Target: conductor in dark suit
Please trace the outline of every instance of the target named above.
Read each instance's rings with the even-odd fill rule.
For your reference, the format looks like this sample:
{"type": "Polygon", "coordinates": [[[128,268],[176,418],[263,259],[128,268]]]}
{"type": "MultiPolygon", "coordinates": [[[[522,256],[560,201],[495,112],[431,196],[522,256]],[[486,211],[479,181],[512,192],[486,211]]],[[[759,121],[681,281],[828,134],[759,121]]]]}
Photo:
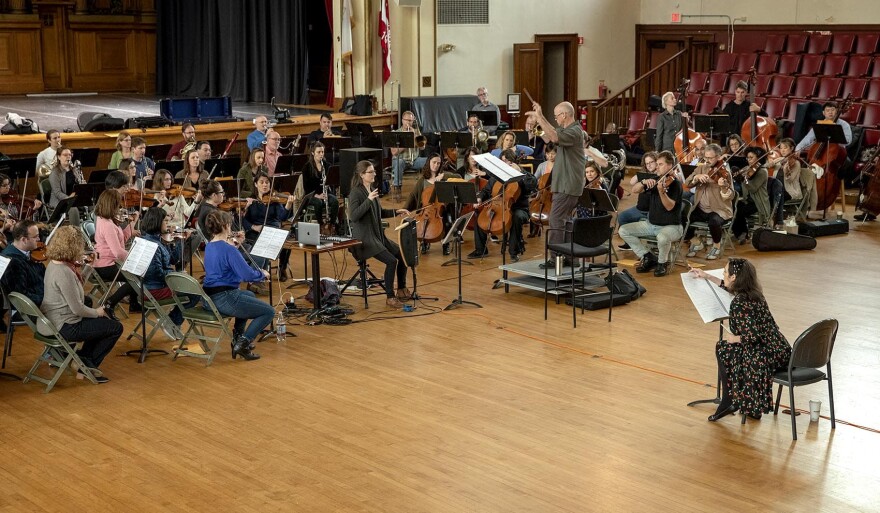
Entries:
{"type": "Polygon", "coordinates": [[[386,305],[393,308],[402,308],[403,302],[411,297],[411,293],[406,287],[407,268],[401,256],[400,249],[398,245],[386,237],[380,220],[385,217],[393,217],[398,213],[409,215],[408,211],[404,209],[393,210],[380,208],[378,189],[374,185],[376,178],[376,172],[370,161],[359,161],[356,166],[349,197],[349,219],[353,237],[361,241],[362,245],[355,250],[359,259],[375,258],[385,264],[384,284],[387,295],[386,305]],[[395,295],[394,282],[395,271],[398,285],[395,295]]]}

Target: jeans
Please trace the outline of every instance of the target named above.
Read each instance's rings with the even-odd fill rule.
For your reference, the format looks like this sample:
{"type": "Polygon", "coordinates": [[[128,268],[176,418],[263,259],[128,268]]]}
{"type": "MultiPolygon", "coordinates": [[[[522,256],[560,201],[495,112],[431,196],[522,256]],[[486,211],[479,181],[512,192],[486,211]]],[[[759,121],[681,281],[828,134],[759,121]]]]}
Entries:
{"type": "Polygon", "coordinates": [[[398,187],[402,185],[402,180],[405,169],[421,169],[425,164],[427,160],[425,157],[418,157],[411,163],[406,162],[406,160],[402,158],[392,157],[392,185],[398,187]]]}
{"type": "MultiPolygon", "coordinates": [[[[248,341],[253,341],[272,321],[275,313],[274,308],[264,301],[257,299],[254,293],[248,290],[235,289],[213,294],[211,298],[219,312],[224,316],[235,316],[234,331],[242,333],[248,341]],[[249,318],[254,320],[245,329],[245,324],[249,318]]],[[[207,305],[203,305],[204,309],[209,309],[207,305]]]]}
{"type": "Polygon", "coordinates": [[[384,278],[384,282],[387,298],[395,297],[394,280],[395,272],[397,276],[398,290],[406,287],[407,268],[401,257],[399,250],[394,254],[386,249],[373,257],[385,264],[384,278]]]}
{"type": "Polygon", "coordinates": [[[107,283],[108,287],[112,287],[114,278],[122,285],[107,299],[106,303],[108,306],[117,304],[123,297],[128,296],[130,306],[134,306],[139,304],[138,294],[128,283],[125,279],[117,266],[108,266],[104,267],[94,268],[98,275],[107,283]]]}
{"type": "Polygon", "coordinates": [[[682,226],[677,224],[663,226],[651,224],[648,220],[622,225],[619,230],[619,234],[623,240],[627,243],[640,259],[648,253],[648,249],[641,242],[640,237],[656,237],[658,246],[658,263],[664,263],[667,261],[672,244],[681,239],[683,230],[682,226]]]}
{"type": "Polygon", "coordinates": [[[98,318],[84,318],[76,324],[65,323],[58,331],[65,339],[72,343],[80,342],[84,343],[78,354],[85,365],[91,368],[98,368],[105,357],[113,348],[123,332],[123,326],[119,321],[104,317],[98,318]]]}
{"type": "Polygon", "coordinates": [[[637,222],[643,219],[647,219],[648,212],[637,209],[637,207],[632,207],[618,213],[618,225],[622,226],[626,224],[637,222]]]}
{"type": "MultiPolygon", "coordinates": [[[[172,297],[172,292],[170,288],[166,287],[158,289],[154,289],[148,290],[157,301],[172,297]]],[[[181,298],[185,308],[189,309],[195,307],[200,302],[200,296],[188,294],[184,294],[181,298]]],[[[182,313],[176,305],[168,314],[169,318],[174,322],[177,327],[181,326],[183,322],[183,318],[182,313]]]]}

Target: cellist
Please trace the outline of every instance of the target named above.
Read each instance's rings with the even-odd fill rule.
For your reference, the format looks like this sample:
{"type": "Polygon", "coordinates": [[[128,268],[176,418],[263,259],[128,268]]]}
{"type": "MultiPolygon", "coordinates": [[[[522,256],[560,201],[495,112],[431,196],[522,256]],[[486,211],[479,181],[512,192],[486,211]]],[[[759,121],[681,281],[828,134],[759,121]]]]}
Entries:
{"type": "MultiPolygon", "coordinates": [[[[459,178],[458,173],[440,172],[442,160],[439,154],[433,153],[428,158],[421,171],[421,175],[409,196],[405,206],[405,210],[412,211],[419,210],[426,206],[423,203],[423,193],[427,187],[431,186],[438,181],[444,181],[450,178],[459,178]]],[[[443,214],[444,234],[452,224],[449,215],[443,214]]],[[[445,244],[443,247],[443,255],[449,255],[451,251],[450,244],[445,244]]],[[[423,255],[430,248],[430,244],[423,241],[421,248],[423,255]]]]}
{"type": "MultiPolygon", "coordinates": [[[[852,163],[846,153],[846,148],[852,141],[852,130],[849,123],[840,118],[837,102],[828,101],[823,106],[823,112],[824,120],[819,120],[817,124],[829,124],[834,123],[841,126],[846,140],[846,145],[839,145],[833,152],[831,148],[825,148],[823,152],[813,157],[814,162],[822,163],[826,159],[831,159],[824,165],[826,173],[836,173],[836,176],[825,177],[817,186],[818,195],[817,200],[817,209],[824,210],[834,203],[834,198],[837,194],[837,179],[847,179],[846,173],[853,168],[852,163]],[[835,159],[829,157],[835,153],[839,156],[835,159]]],[[[812,127],[807,134],[798,144],[795,149],[796,154],[806,151],[813,153],[824,147],[821,141],[817,141],[814,130],[812,127]]]]}

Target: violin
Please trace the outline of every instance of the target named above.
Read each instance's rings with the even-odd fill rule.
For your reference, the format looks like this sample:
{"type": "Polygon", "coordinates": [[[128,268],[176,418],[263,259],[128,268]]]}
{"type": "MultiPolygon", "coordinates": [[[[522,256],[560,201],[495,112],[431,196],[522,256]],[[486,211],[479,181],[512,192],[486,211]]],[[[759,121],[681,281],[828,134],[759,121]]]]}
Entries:
{"type": "Polygon", "coordinates": [[[232,197],[234,198],[226,198],[226,201],[219,204],[217,208],[223,211],[236,211],[246,209],[248,205],[248,199],[246,198],[232,197]]]}
{"type": "Polygon", "coordinates": [[[4,195],[0,199],[0,203],[8,206],[6,210],[7,214],[13,214],[9,217],[16,220],[32,218],[38,202],[41,206],[43,204],[37,200],[26,196],[21,196],[14,191],[4,195]]]}
{"type": "Polygon", "coordinates": [[[193,232],[193,229],[186,228],[184,229],[179,228],[177,229],[169,229],[165,231],[162,235],[162,240],[168,243],[172,242],[175,240],[181,240],[189,238],[193,232]]]}
{"type": "Polygon", "coordinates": [[[165,191],[168,197],[174,197],[181,196],[185,198],[190,198],[196,195],[198,191],[195,187],[184,187],[178,184],[175,184],[170,188],[165,191]]]}
{"type": "Polygon", "coordinates": [[[47,258],[46,253],[46,245],[42,241],[36,242],[36,248],[30,251],[30,255],[31,259],[36,262],[46,262],[47,258]]]}
{"type": "Polygon", "coordinates": [[[134,208],[138,208],[142,205],[144,197],[142,191],[132,188],[130,188],[123,197],[123,207],[129,209],[134,208]]]}
{"type": "Polygon", "coordinates": [[[265,204],[275,203],[286,204],[290,199],[293,195],[286,193],[273,192],[261,196],[260,201],[265,204]]]}
{"type": "Polygon", "coordinates": [[[74,266],[80,267],[86,264],[92,264],[97,257],[97,253],[92,250],[85,250],[81,257],[73,262],[74,266]]]}

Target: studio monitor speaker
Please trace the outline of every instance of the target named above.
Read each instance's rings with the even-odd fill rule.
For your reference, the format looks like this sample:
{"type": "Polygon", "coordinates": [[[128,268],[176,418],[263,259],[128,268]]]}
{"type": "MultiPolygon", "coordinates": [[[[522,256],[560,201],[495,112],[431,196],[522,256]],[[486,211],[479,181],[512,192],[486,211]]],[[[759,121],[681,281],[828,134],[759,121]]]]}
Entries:
{"type": "Polygon", "coordinates": [[[382,149],[359,147],[355,148],[343,149],[339,151],[340,158],[339,162],[340,168],[340,192],[343,197],[348,197],[350,193],[352,178],[355,173],[355,167],[358,162],[362,160],[369,160],[373,165],[377,173],[377,186],[382,177],[382,149]]]}
{"type": "Polygon", "coordinates": [[[421,0],[397,0],[399,6],[404,7],[420,7],[421,3],[421,0]]]}

